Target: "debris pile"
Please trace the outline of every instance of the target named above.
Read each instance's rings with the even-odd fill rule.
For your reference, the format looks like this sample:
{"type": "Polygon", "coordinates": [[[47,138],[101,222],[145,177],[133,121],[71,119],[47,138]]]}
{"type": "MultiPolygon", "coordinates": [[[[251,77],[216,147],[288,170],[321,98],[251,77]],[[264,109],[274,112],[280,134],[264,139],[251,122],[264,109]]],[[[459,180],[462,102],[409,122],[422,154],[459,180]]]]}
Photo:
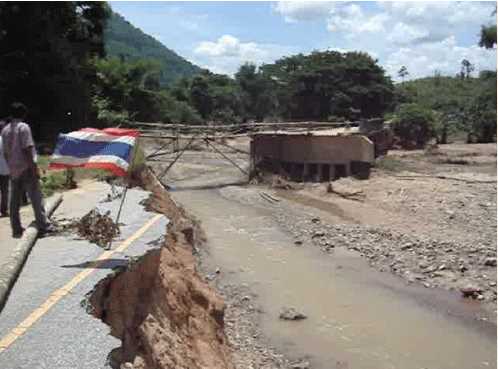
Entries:
{"type": "Polygon", "coordinates": [[[114,222],[110,216],[110,212],[109,211],[103,214],[100,213],[97,209],[93,209],[74,224],[76,228],[79,236],[88,240],[102,247],[107,247],[112,239],[120,234],[119,225],[114,222]]]}
{"type": "Polygon", "coordinates": [[[329,193],[334,194],[346,199],[354,200],[359,201],[363,201],[365,197],[365,193],[361,190],[357,191],[341,191],[335,188],[331,181],[329,182],[326,188],[326,192],[329,193]]]}
{"type": "Polygon", "coordinates": [[[287,190],[291,190],[295,189],[295,185],[294,187],[290,182],[280,176],[274,176],[272,180],[271,187],[272,188],[283,189],[287,190]]]}

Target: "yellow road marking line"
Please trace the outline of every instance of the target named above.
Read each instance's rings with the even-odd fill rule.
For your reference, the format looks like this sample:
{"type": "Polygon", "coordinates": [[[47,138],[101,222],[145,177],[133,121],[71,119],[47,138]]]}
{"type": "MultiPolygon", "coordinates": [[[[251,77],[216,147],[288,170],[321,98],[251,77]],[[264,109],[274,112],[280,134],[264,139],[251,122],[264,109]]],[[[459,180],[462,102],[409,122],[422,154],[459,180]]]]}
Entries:
{"type": "Polygon", "coordinates": [[[120,244],[117,248],[103,252],[89,268],[92,269],[86,269],[78,274],[62,287],[54,291],[46,300],[15,328],[14,328],[0,340],[0,353],[4,351],[23,334],[28,330],[60,300],[82,281],[92,273],[96,268],[102,264],[112,255],[117,252],[122,252],[132,243],[139,238],[155,223],[163,216],[158,214],[145,223],[143,226],[127,239],[120,244]]]}

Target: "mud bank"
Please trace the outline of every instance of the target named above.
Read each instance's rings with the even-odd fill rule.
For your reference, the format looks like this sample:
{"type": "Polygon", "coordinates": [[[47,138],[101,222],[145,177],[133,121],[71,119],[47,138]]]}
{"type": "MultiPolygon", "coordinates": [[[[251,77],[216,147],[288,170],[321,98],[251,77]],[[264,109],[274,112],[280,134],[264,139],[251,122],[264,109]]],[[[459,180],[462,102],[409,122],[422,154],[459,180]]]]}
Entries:
{"type": "Polygon", "coordinates": [[[123,270],[109,276],[98,283],[89,295],[89,302],[92,314],[111,327],[111,334],[122,341],[122,346],[111,353],[111,366],[141,369],[164,369],[168,368],[203,369],[229,369],[233,368],[230,350],[224,330],[224,320],[225,306],[223,301],[199,276],[196,271],[195,244],[201,238],[200,229],[193,221],[188,218],[182,208],[173,202],[150,171],[144,171],[141,176],[143,187],[153,194],[145,206],[155,211],[162,213],[170,220],[163,245],[159,248],[148,252],[136,262],[130,264],[123,270]]]}

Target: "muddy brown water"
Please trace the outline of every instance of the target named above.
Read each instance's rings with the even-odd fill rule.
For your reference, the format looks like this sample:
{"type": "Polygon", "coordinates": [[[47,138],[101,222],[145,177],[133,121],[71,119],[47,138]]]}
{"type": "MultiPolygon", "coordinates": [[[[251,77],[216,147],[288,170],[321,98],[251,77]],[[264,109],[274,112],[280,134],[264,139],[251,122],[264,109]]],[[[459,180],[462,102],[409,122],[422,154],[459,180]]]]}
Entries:
{"type": "Polygon", "coordinates": [[[387,369],[392,368],[412,369],[489,368],[496,367],[496,324],[477,322],[472,318],[482,313],[477,303],[465,303],[457,296],[445,291],[435,291],[406,285],[400,278],[372,270],[359,255],[339,248],[330,256],[313,247],[295,247],[292,237],[278,227],[266,209],[243,205],[223,197],[215,190],[187,190],[173,193],[173,197],[201,221],[208,238],[209,263],[221,268],[222,273],[240,283],[247,283],[257,296],[255,303],[259,304],[263,311],[261,325],[266,337],[279,349],[293,357],[308,356],[313,368],[387,369]],[[295,322],[283,321],[278,318],[281,308],[294,306],[307,315],[307,319],[295,322]]]}

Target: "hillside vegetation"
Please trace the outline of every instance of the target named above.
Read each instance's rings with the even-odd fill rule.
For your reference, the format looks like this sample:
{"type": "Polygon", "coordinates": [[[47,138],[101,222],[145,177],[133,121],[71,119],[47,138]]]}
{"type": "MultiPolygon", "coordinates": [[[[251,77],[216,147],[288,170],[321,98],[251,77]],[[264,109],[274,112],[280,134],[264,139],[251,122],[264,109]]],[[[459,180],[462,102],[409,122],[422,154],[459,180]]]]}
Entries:
{"type": "Polygon", "coordinates": [[[457,134],[464,134],[468,142],[492,142],[496,136],[496,101],[497,97],[496,90],[496,72],[490,71],[480,72],[479,77],[464,76],[448,77],[437,75],[401,83],[396,88],[395,114],[404,105],[416,105],[418,109],[430,113],[432,121],[433,136],[441,143],[447,143],[448,137],[457,134]]]}
{"type": "Polygon", "coordinates": [[[194,65],[171,50],[152,37],[146,34],[134,26],[117,13],[111,12],[104,31],[104,36],[105,50],[108,56],[122,58],[127,61],[135,61],[139,59],[153,59],[157,61],[159,65],[159,80],[162,87],[170,84],[182,77],[190,77],[200,72],[200,68],[194,65]]]}

